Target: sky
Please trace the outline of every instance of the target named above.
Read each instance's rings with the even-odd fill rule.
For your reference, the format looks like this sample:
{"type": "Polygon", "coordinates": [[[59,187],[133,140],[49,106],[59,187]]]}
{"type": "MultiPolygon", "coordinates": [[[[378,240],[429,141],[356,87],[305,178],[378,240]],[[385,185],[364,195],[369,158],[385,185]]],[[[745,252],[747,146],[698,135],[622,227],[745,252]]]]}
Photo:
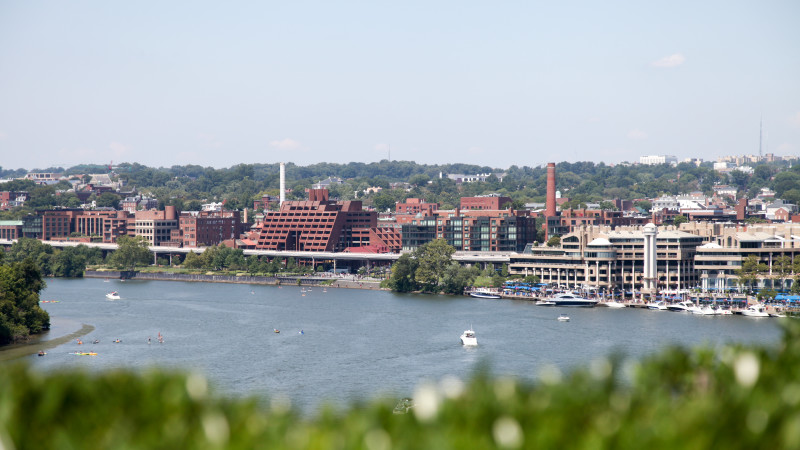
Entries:
{"type": "Polygon", "coordinates": [[[552,161],[636,162],[643,155],[671,155],[712,160],[724,155],[758,154],[760,142],[764,153],[798,155],[800,144],[800,1],[644,1],[375,1],[144,2],[44,1],[0,1],[0,168],[9,169],[133,162],[156,167],[191,164],[221,168],[243,163],[374,162],[389,158],[430,164],[469,163],[501,168],[540,165],[552,161]],[[758,139],[763,119],[763,140],[758,139]]]}

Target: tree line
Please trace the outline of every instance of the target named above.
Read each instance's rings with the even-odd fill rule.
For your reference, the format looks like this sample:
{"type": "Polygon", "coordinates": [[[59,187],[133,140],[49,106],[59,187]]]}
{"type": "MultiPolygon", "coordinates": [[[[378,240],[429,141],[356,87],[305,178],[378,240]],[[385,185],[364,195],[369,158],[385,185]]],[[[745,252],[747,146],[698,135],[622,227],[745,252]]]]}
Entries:
{"type": "MultiPolygon", "coordinates": [[[[331,198],[346,200],[359,199],[381,211],[393,208],[395,203],[409,197],[417,197],[436,202],[449,209],[458,205],[460,197],[494,193],[511,197],[517,206],[530,202],[544,202],[546,191],[546,167],[513,166],[507,169],[464,164],[429,165],[406,161],[382,161],[367,164],[353,162],[345,164],[322,163],[305,166],[286,163],[288,199],[306,199],[305,190],[327,177],[340,177],[344,183],[330,185],[331,198]],[[489,173],[504,173],[502,179],[492,175],[485,181],[458,185],[445,175],[459,173],[472,174],[489,173]],[[400,189],[389,189],[392,183],[408,183],[400,189]],[[369,187],[381,187],[379,192],[366,192],[369,187]]],[[[738,189],[737,197],[755,197],[763,187],[774,189],[777,197],[800,204],[800,166],[790,167],[787,161],[754,165],[752,174],[737,170],[726,174],[714,170],[710,161],[699,166],[692,163],[681,163],[677,165],[640,165],[582,162],[557,164],[557,188],[571,201],[565,206],[578,208],[590,203],[613,199],[638,200],[698,191],[711,196],[715,184],[730,184],[738,189]]],[[[279,183],[279,164],[241,164],[221,169],[191,165],[154,168],[135,163],[123,163],[114,168],[114,179],[125,183],[127,189],[157,198],[162,209],[168,204],[183,210],[197,210],[203,202],[225,202],[226,208],[239,210],[250,206],[264,195],[278,196],[279,183]]],[[[32,193],[29,208],[77,205],[78,201],[75,195],[64,191],[72,186],[66,182],[53,186],[33,186],[31,182],[16,181],[0,185],[0,190],[26,190],[32,193]]],[[[108,167],[83,165],[67,169],[53,168],[44,169],[75,175],[94,169],[104,173],[109,171],[108,167]]],[[[104,205],[118,204],[119,198],[101,194],[92,199],[104,205]]],[[[0,214],[3,219],[11,217],[7,211],[0,214]]]]}

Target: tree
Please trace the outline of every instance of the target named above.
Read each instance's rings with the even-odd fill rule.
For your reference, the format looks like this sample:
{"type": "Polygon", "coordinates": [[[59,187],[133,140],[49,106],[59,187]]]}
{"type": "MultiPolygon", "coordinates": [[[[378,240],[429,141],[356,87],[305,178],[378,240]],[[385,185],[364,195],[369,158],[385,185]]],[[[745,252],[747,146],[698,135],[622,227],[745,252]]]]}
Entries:
{"type": "Polygon", "coordinates": [[[410,254],[403,254],[392,266],[391,278],[389,280],[389,285],[392,291],[405,293],[415,291],[417,288],[417,283],[415,278],[415,274],[418,263],[410,254]]]}
{"type": "Polygon", "coordinates": [[[452,254],[456,251],[453,247],[447,244],[445,240],[440,238],[424,244],[416,249],[413,253],[414,257],[418,262],[418,266],[415,275],[416,282],[420,284],[423,291],[430,292],[437,292],[439,287],[440,280],[444,273],[445,268],[450,264],[452,254]]]}
{"type": "Polygon", "coordinates": [[[609,201],[601,201],[599,205],[600,209],[604,211],[613,211],[617,209],[613,202],[609,201]]]}
{"type": "Polygon", "coordinates": [[[98,196],[96,202],[96,207],[108,207],[117,209],[119,206],[120,196],[116,194],[109,192],[104,192],[98,196]]]}
{"type": "Polygon", "coordinates": [[[634,202],[634,206],[640,208],[641,208],[647,212],[649,212],[650,211],[652,207],[652,203],[650,201],[646,200],[641,200],[634,202]]]}
{"type": "Polygon", "coordinates": [[[773,273],[777,274],[780,281],[780,286],[779,288],[782,293],[784,288],[786,279],[792,272],[793,268],[792,261],[790,257],[786,255],[782,255],[773,260],[773,273]]]}
{"type": "Polygon", "coordinates": [[[45,286],[42,274],[32,259],[28,258],[21,262],[11,262],[0,266],[0,345],[24,339],[31,335],[50,328],[50,321],[48,313],[39,307],[39,293],[45,286]]]}
{"type": "Polygon", "coordinates": [[[560,245],[560,236],[553,236],[548,239],[548,240],[546,244],[548,247],[555,247],[560,245]]]}
{"type": "Polygon", "coordinates": [[[470,286],[479,273],[479,270],[475,267],[462,267],[456,262],[451,262],[449,266],[446,267],[443,275],[441,285],[443,292],[456,295],[462,295],[466,287],[470,286]]]}
{"type": "Polygon", "coordinates": [[[760,263],[758,256],[752,254],[742,261],[742,267],[736,271],[739,278],[739,284],[749,290],[752,290],[753,285],[760,275],[767,271],[767,267],[766,264],[760,263]]]}
{"type": "Polygon", "coordinates": [[[133,271],[137,265],[148,265],[151,257],[148,240],[141,236],[132,237],[128,236],[120,236],[117,240],[117,250],[114,251],[111,258],[111,264],[115,265],[118,267],[133,271]]]}
{"type": "Polygon", "coordinates": [[[677,227],[678,226],[683,223],[687,223],[688,221],[687,217],[681,214],[679,214],[673,218],[673,225],[677,227]]]}

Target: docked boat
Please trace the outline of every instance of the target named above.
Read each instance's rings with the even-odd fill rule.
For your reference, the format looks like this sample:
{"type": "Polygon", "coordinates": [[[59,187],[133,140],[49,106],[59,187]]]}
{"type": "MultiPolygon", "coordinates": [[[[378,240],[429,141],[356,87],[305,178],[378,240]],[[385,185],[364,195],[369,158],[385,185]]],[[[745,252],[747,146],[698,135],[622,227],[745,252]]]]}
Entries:
{"type": "Polygon", "coordinates": [[[477,339],[475,333],[472,329],[469,329],[464,331],[460,337],[460,340],[463,346],[478,346],[477,339]]]}
{"type": "Polygon", "coordinates": [[[608,301],[606,302],[602,302],[601,304],[607,307],[612,308],[617,308],[617,309],[626,307],[627,306],[623,303],[612,301],[608,301]]]}
{"type": "Polygon", "coordinates": [[[117,291],[113,291],[106,294],[106,298],[114,300],[117,300],[121,298],[117,291]]]}
{"type": "Polygon", "coordinates": [[[701,308],[699,306],[692,310],[692,314],[699,315],[720,315],[720,313],[717,309],[710,306],[705,306],[701,308]]]}
{"type": "Polygon", "coordinates": [[[535,303],[536,306],[554,306],[557,304],[556,303],[550,300],[540,300],[535,303]]]}
{"type": "Polygon", "coordinates": [[[475,298],[494,299],[499,299],[502,297],[490,291],[482,290],[476,290],[478,291],[473,291],[469,294],[470,296],[475,298]]]}
{"type": "Polygon", "coordinates": [[[673,304],[667,305],[667,309],[670,311],[679,312],[686,312],[693,308],[694,308],[694,304],[689,301],[683,301],[673,304]]]}
{"type": "Polygon", "coordinates": [[[652,302],[647,304],[647,308],[653,310],[657,310],[664,311],[668,310],[667,306],[662,302],[652,302]]]}
{"type": "Polygon", "coordinates": [[[555,306],[565,306],[588,307],[594,307],[599,301],[592,299],[587,299],[573,293],[565,292],[567,293],[559,293],[548,300],[553,302],[555,306]]]}
{"type": "Polygon", "coordinates": [[[752,304],[754,305],[749,305],[746,309],[742,311],[742,315],[750,317],[769,317],[769,315],[766,311],[766,307],[761,304],[752,304]]]}
{"type": "Polygon", "coordinates": [[[561,314],[557,319],[557,320],[562,322],[566,322],[570,321],[570,320],[569,316],[565,314],[561,314]]]}

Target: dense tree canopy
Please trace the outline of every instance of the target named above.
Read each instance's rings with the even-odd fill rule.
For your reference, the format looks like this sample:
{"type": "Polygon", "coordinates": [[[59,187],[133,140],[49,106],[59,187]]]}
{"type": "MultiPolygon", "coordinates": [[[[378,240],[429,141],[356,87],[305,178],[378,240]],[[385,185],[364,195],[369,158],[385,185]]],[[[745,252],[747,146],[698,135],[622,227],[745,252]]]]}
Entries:
{"type": "Polygon", "coordinates": [[[0,345],[20,340],[25,339],[31,334],[36,334],[51,327],[48,313],[39,307],[39,293],[45,286],[41,273],[32,259],[27,259],[21,262],[8,262],[0,265],[0,345]]]}

